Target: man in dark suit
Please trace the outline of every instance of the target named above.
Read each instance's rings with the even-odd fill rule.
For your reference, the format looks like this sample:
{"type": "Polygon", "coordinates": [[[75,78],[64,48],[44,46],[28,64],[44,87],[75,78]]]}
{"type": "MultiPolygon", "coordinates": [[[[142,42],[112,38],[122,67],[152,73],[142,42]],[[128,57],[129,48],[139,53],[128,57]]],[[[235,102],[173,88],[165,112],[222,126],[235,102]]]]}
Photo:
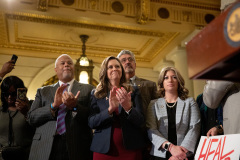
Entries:
{"type": "Polygon", "coordinates": [[[74,67],[73,62],[70,56],[65,54],[58,57],[55,63],[55,70],[59,80],[56,84],[43,87],[38,89],[35,99],[28,114],[28,122],[37,128],[33,140],[29,160],[87,160],[91,159],[90,147],[92,138],[92,132],[88,125],[88,117],[90,109],[90,96],[93,86],[86,84],[81,84],[74,80],[74,67]],[[61,124],[59,120],[61,115],[64,115],[61,124]]]}
{"type": "Polygon", "coordinates": [[[132,85],[137,85],[141,94],[142,99],[143,113],[146,117],[147,108],[151,100],[156,99],[158,98],[157,91],[156,83],[152,81],[147,80],[142,78],[140,78],[135,75],[136,63],[135,57],[133,53],[131,51],[127,50],[122,50],[118,55],[117,57],[121,62],[124,68],[126,76],[126,79],[130,81],[132,85]]]}

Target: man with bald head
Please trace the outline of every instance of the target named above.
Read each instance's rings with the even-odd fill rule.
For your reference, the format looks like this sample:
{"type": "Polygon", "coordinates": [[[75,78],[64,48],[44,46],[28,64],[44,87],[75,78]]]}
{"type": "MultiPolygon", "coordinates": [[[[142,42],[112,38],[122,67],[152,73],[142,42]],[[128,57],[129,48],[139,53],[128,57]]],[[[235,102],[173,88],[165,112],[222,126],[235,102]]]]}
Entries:
{"type": "Polygon", "coordinates": [[[36,96],[28,115],[28,122],[33,126],[37,128],[33,140],[29,160],[88,160],[91,158],[90,147],[92,136],[92,132],[88,125],[88,121],[90,102],[90,94],[93,86],[86,84],[82,84],[74,80],[74,65],[70,55],[63,54],[56,59],[55,66],[55,71],[59,80],[56,84],[43,87],[38,89],[36,96]]]}

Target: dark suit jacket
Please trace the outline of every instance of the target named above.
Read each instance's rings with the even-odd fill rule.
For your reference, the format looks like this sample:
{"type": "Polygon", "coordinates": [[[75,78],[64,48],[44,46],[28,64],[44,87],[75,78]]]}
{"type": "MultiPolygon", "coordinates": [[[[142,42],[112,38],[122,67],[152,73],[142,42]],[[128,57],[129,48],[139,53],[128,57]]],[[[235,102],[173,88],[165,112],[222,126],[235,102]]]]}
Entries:
{"type": "Polygon", "coordinates": [[[137,86],[138,87],[142,98],[143,113],[145,116],[147,112],[147,108],[150,103],[150,101],[158,98],[159,96],[157,94],[157,87],[155,82],[147,80],[146,79],[140,78],[136,76],[135,82],[137,86]]]}
{"type": "MultiPolygon", "coordinates": [[[[91,96],[91,110],[92,108],[91,114],[89,118],[89,126],[93,129],[95,129],[93,140],[91,146],[91,150],[95,152],[102,153],[107,153],[110,148],[111,134],[113,122],[114,118],[116,118],[116,114],[114,112],[113,116],[109,115],[108,111],[109,103],[109,97],[105,97],[101,99],[97,99],[94,95],[94,89],[91,96]]],[[[143,148],[145,145],[145,141],[143,131],[143,126],[145,122],[142,112],[141,102],[139,98],[139,93],[136,89],[132,94],[132,109],[128,115],[120,105],[119,108],[119,112],[122,129],[123,141],[125,148],[130,150],[139,149],[143,148]]]]}
{"type": "MultiPolygon", "coordinates": [[[[29,160],[48,160],[50,155],[53,141],[56,130],[56,122],[57,114],[54,118],[51,113],[50,108],[51,103],[53,103],[56,90],[59,86],[59,83],[41,88],[38,90],[34,101],[29,112],[28,119],[29,123],[33,126],[37,127],[33,140],[29,160]]],[[[90,96],[93,86],[85,84],[78,83],[77,81],[74,81],[71,93],[72,92],[75,96],[80,89],[80,95],[78,99],[77,109],[77,113],[75,117],[72,116],[72,111],[68,111],[65,118],[66,128],[67,146],[70,160],[89,160],[90,152],[90,147],[92,136],[92,132],[88,125],[88,119],[90,108],[90,96]]]]}

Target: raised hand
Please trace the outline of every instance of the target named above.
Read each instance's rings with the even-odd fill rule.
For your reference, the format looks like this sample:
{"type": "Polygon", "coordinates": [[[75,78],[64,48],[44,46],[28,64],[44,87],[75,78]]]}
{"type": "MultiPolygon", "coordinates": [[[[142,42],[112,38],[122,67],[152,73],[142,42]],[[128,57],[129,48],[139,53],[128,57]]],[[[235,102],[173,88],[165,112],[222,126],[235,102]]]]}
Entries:
{"type": "Polygon", "coordinates": [[[24,101],[19,99],[16,99],[15,105],[17,109],[18,110],[25,116],[27,116],[27,112],[29,111],[30,107],[29,101],[28,100],[24,101]]]}
{"type": "Polygon", "coordinates": [[[129,111],[131,108],[131,90],[128,94],[127,92],[122,86],[120,89],[119,87],[116,91],[117,95],[116,93],[116,96],[119,102],[124,109],[125,111],[129,111]]]}
{"type": "Polygon", "coordinates": [[[62,85],[59,87],[58,88],[56,91],[53,104],[52,105],[55,109],[59,108],[59,106],[63,103],[62,98],[63,92],[66,87],[68,86],[66,85],[62,85]]]}
{"type": "Polygon", "coordinates": [[[117,93],[116,94],[117,87],[113,87],[110,91],[109,102],[109,106],[108,110],[109,114],[112,114],[116,109],[117,107],[118,109],[119,103],[116,95],[117,93]]]}
{"type": "Polygon", "coordinates": [[[3,78],[6,74],[11,72],[14,68],[15,64],[13,62],[15,61],[12,60],[7,62],[2,66],[2,69],[0,71],[0,76],[3,78]]]}
{"type": "Polygon", "coordinates": [[[77,104],[77,100],[80,94],[80,91],[77,92],[76,96],[74,96],[72,92],[69,92],[65,91],[62,96],[62,101],[66,106],[68,109],[73,110],[73,108],[75,108],[77,104]]]}

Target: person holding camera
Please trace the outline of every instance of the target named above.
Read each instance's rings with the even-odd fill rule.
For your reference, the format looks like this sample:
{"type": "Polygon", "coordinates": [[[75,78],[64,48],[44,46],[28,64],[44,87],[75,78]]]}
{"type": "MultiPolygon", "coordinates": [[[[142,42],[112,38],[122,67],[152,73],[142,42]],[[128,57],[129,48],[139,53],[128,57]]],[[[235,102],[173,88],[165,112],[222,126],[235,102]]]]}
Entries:
{"type": "Polygon", "coordinates": [[[31,143],[32,143],[32,138],[35,131],[33,127],[30,126],[26,120],[27,113],[30,107],[28,99],[26,98],[20,100],[19,97],[25,97],[19,94],[26,94],[23,92],[16,92],[22,90],[26,91],[26,87],[24,85],[23,81],[19,78],[15,76],[10,76],[5,78],[2,82],[1,87],[1,99],[2,103],[0,111],[0,140],[1,150],[0,148],[1,154],[0,159],[9,160],[27,160],[29,155],[31,143]]]}
{"type": "Polygon", "coordinates": [[[4,159],[5,160],[27,160],[30,150],[32,139],[35,129],[33,128],[27,123],[25,118],[30,107],[29,101],[26,97],[26,93],[27,89],[24,85],[23,81],[19,78],[15,76],[11,76],[7,77],[3,80],[4,77],[14,69],[16,61],[18,57],[15,55],[13,55],[11,60],[4,63],[0,71],[0,82],[2,82],[0,91],[1,95],[0,116],[0,160],[4,159]],[[18,89],[21,95],[17,94],[18,89]],[[21,96],[21,99],[17,98],[21,96]]]}

